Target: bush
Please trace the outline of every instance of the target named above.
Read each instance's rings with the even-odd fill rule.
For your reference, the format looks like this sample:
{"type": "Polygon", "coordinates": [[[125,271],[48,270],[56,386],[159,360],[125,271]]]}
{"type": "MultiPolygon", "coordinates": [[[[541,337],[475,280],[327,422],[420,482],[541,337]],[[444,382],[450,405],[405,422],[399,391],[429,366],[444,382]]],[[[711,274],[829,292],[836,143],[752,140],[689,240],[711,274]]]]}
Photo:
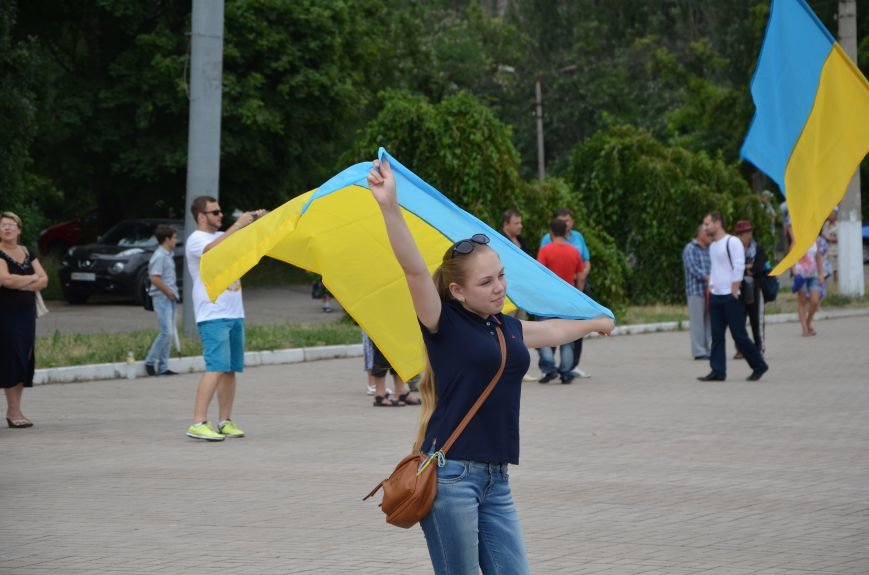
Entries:
{"type": "Polygon", "coordinates": [[[752,194],[736,167],[701,153],[696,154],[682,148],[665,146],[649,133],[630,126],[619,126],[597,134],[576,148],[571,157],[569,181],[578,194],[577,201],[584,204],[590,222],[609,234],[634,267],[628,292],[632,303],[679,302],[685,297],[681,255],[684,245],[691,239],[706,213],[716,210],[724,214],[729,229],[737,218],[751,218],[764,244],[769,240],[769,219],[763,211],[758,197],[752,194]]]}
{"type": "MultiPolygon", "coordinates": [[[[583,234],[589,249],[593,267],[588,280],[592,290],[591,296],[600,303],[608,307],[617,315],[625,310],[628,302],[626,289],[631,271],[623,254],[618,248],[612,237],[589,220],[579,197],[562,179],[548,179],[542,182],[527,182],[521,186],[515,207],[523,216],[523,236],[536,253],[541,239],[549,230],[549,223],[556,209],[567,208],[574,212],[575,228],[583,234]]],[[[500,221],[494,223],[493,227],[499,229],[500,221]]]]}

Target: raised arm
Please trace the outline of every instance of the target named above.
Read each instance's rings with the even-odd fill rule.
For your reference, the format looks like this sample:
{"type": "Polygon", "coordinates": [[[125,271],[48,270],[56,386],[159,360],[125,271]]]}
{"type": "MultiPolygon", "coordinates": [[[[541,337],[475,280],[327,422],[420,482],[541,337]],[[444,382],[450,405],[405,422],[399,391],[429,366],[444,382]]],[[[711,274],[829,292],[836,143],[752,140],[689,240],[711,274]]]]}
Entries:
{"type": "Polygon", "coordinates": [[[602,335],[609,335],[614,328],[614,321],[607,317],[600,317],[589,320],[576,320],[554,319],[542,321],[522,321],[523,337],[525,345],[530,348],[555,347],[574,341],[594,332],[598,332],[602,335]]]}
{"type": "Polygon", "coordinates": [[[381,209],[391,247],[405,275],[412,299],[415,311],[421,323],[432,332],[437,332],[441,309],[441,301],[424,260],[410,232],[397,200],[395,180],[387,160],[382,162],[375,161],[367,179],[371,191],[381,209]]]}

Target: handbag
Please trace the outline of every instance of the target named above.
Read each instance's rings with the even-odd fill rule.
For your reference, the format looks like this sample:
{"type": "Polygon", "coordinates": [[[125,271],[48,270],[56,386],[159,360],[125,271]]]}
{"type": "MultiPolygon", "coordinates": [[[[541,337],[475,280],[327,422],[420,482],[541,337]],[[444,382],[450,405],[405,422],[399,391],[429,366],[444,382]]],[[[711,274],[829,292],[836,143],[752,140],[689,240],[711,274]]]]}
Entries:
{"type": "MultiPolygon", "coordinates": [[[[36,318],[42,317],[51,311],[47,307],[42,296],[41,291],[36,291],[35,294],[36,318]]],[[[29,251],[26,246],[21,246],[26,256],[30,257],[29,251]]]]}
{"type": "Polygon", "coordinates": [[[437,459],[439,463],[443,461],[448,451],[491,393],[503,373],[506,363],[506,343],[501,328],[496,325],[496,330],[501,352],[501,362],[498,371],[440,450],[430,455],[422,453],[412,453],[401,460],[389,477],[380,482],[363,500],[367,500],[382,488],[384,493],[380,507],[385,514],[387,523],[404,528],[411,528],[429,513],[437,494],[437,473],[434,466],[430,465],[433,459],[437,459]]]}
{"type": "Polygon", "coordinates": [[[768,303],[776,301],[780,285],[779,279],[777,277],[769,275],[769,271],[765,271],[763,276],[761,278],[760,286],[765,302],[768,303]]]}
{"type": "Polygon", "coordinates": [[[40,291],[37,291],[35,295],[36,309],[36,317],[39,318],[45,315],[50,311],[45,304],[42,295],[40,291]]]}

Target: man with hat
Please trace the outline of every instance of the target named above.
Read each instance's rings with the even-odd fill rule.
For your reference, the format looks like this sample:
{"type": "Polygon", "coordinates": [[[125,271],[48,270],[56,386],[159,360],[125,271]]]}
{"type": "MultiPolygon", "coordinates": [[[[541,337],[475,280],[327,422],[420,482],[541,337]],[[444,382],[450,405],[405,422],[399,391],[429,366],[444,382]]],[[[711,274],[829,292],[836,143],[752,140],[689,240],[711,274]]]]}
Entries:
{"type": "MultiPolygon", "coordinates": [[[[753,238],[753,226],[750,220],[738,220],[734,229],[734,235],[740,239],[745,251],[745,269],[742,287],[746,314],[749,320],[755,345],[761,353],[765,352],[764,300],[761,288],[761,283],[767,262],[767,258],[764,249],[753,238]],[[744,293],[748,290],[752,290],[750,294],[744,293]]],[[[737,351],[736,358],[740,359],[743,357],[741,351],[737,351]]]]}
{"type": "Polygon", "coordinates": [[[742,352],[752,371],[747,380],[758,381],[769,368],[762,355],[746,333],[745,324],[745,310],[740,291],[745,269],[745,250],[743,244],[725,232],[723,214],[714,210],[706,215],[703,222],[704,230],[712,240],[710,247],[710,311],[712,338],[710,361],[711,370],[708,375],[697,378],[702,381],[724,381],[726,377],[726,355],[725,333],[728,327],[738,349],[742,352]]]}

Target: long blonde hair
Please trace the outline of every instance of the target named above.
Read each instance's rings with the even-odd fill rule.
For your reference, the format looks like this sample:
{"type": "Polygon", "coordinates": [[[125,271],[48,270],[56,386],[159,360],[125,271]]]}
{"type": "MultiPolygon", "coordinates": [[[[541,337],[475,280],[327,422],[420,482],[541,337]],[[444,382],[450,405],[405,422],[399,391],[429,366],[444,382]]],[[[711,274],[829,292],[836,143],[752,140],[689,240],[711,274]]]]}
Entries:
{"type": "MultiPolygon", "coordinates": [[[[452,245],[444,254],[441,265],[436,269],[432,276],[436,289],[441,300],[444,305],[454,299],[449,286],[453,283],[464,286],[467,276],[472,256],[486,250],[492,250],[488,245],[475,244],[474,249],[470,254],[456,254],[454,257],[452,245]]],[[[426,365],[418,387],[422,403],[417,436],[413,446],[413,452],[421,450],[426,434],[429,421],[437,405],[437,398],[433,370],[426,352],[426,365]]]]}

